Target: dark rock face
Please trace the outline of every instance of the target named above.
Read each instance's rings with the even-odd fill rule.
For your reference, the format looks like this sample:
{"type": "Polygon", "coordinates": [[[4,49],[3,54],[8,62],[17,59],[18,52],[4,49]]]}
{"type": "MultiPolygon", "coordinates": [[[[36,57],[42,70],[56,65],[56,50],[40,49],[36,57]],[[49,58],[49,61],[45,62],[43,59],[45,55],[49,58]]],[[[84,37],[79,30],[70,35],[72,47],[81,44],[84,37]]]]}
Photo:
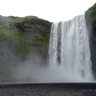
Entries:
{"type": "Polygon", "coordinates": [[[93,5],[93,6],[86,11],[86,20],[87,26],[89,33],[89,37],[90,39],[89,38],[90,42],[90,48],[91,54],[92,68],[94,77],[96,80],[96,4],[93,5]]]}
{"type": "Polygon", "coordinates": [[[92,25],[92,30],[90,40],[90,44],[91,54],[92,66],[93,71],[95,79],[96,77],[96,30],[94,26],[94,23],[95,23],[96,26],[96,22],[94,22],[93,24],[92,22],[93,27],[92,25]]]}

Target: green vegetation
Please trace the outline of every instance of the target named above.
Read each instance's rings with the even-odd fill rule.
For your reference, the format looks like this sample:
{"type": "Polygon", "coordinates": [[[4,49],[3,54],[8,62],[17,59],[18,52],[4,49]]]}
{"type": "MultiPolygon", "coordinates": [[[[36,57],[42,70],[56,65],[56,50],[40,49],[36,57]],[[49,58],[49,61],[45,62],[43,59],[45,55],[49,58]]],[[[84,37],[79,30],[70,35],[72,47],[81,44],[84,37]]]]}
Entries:
{"type": "Polygon", "coordinates": [[[35,51],[40,52],[39,47],[41,48],[43,53],[46,54],[48,49],[49,34],[50,34],[51,23],[47,21],[34,16],[19,17],[15,17],[11,16],[7,17],[0,16],[0,37],[6,39],[10,46],[14,48],[14,53],[19,56],[19,55],[22,56],[26,56],[31,50],[31,52],[35,51]]]}
{"type": "Polygon", "coordinates": [[[39,17],[34,16],[30,16],[22,17],[18,17],[8,16],[10,17],[6,17],[11,20],[11,22],[17,23],[29,21],[36,18],[37,19],[39,17]]]}
{"type": "Polygon", "coordinates": [[[93,6],[86,11],[86,15],[90,16],[90,18],[89,18],[91,22],[92,22],[96,21],[96,4],[93,5],[93,6]]]}

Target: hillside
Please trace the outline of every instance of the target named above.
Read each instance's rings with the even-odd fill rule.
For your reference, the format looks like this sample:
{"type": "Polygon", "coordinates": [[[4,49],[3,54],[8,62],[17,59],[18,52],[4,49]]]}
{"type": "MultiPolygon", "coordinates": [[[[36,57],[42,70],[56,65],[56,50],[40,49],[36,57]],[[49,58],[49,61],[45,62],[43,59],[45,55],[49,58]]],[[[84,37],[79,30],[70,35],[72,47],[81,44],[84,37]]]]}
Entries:
{"type": "Polygon", "coordinates": [[[50,32],[51,24],[50,22],[39,18],[34,16],[20,17],[16,17],[12,16],[6,17],[0,16],[0,39],[1,41],[4,40],[9,43],[8,45],[13,48],[16,55],[20,55],[24,56],[28,54],[31,50],[33,53],[33,51],[40,54],[42,53],[42,55],[46,55],[46,54],[48,47],[49,36],[50,32]]]}

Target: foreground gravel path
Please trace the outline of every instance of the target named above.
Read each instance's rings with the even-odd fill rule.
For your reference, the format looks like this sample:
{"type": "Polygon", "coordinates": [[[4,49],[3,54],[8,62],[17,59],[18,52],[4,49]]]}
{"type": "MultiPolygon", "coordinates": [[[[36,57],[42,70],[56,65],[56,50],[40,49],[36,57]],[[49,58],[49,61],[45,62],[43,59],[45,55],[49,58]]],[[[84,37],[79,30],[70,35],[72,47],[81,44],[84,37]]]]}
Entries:
{"type": "Polygon", "coordinates": [[[95,85],[81,84],[16,84],[14,85],[0,85],[0,96],[96,96],[96,83],[95,85]]]}

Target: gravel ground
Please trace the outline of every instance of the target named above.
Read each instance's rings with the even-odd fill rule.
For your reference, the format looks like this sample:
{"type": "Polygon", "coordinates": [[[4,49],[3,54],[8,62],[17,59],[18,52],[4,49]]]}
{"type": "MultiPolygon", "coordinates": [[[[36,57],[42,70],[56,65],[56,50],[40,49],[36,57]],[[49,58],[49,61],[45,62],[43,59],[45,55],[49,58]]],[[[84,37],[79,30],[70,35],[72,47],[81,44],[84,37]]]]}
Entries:
{"type": "Polygon", "coordinates": [[[78,85],[74,84],[76,85],[72,84],[73,85],[67,84],[69,85],[65,84],[17,84],[13,85],[13,84],[11,85],[0,85],[0,96],[96,96],[96,90],[95,86],[92,85],[91,88],[88,84],[87,86],[85,85],[82,86],[77,84],[78,85]]]}

